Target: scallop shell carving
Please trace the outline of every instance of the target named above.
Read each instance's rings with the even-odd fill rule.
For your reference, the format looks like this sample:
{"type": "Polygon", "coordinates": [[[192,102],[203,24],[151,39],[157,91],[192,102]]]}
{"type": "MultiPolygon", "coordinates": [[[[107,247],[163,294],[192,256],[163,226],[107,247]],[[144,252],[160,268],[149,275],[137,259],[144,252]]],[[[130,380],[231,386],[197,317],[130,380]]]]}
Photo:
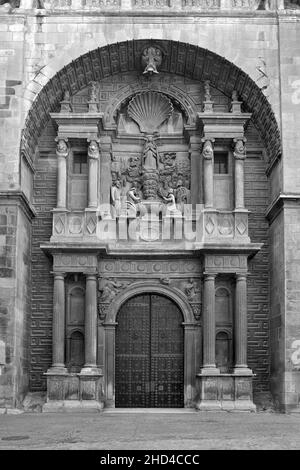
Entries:
{"type": "Polygon", "coordinates": [[[139,126],[141,132],[152,134],[161,126],[164,121],[170,117],[173,111],[173,107],[171,101],[164,95],[157,92],[150,91],[148,92],[143,92],[138,94],[129,102],[128,109],[128,114],[139,126]]]}

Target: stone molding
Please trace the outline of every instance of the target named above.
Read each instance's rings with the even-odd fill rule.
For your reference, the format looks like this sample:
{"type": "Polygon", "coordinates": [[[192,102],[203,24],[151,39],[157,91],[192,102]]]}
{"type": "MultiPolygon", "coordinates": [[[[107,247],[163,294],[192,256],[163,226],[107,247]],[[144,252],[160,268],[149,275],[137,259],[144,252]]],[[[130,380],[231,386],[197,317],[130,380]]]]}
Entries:
{"type": "MultiPolygon", "coordinates": [[[[61,101],[66,90],[73,94],[88,86],[91,81],[108,77],[113,73],[130,71],[138,67],[143,49],[148,45],[154,44],[169,52],[168,56],[173,60],[165,60],[162,65],[163,70],[170,73],[179,73],[187,77],[200,81],[210,80],[211,86],[216,87],[229,98],[235,89],[244,104],[245,112],[252,112],[252,117],[256,123],[266,147],[270,159],[281,154],[280,132],[270,104],[259,88],[249,76],[232,63],[214,53],[194,45],[168,40],[133,40],[101,47],[81,56],[66,66],[55,75],[45,84],[45,76],[36,76],[35,80],[38,84],[40,79],[42,88],[27,115],[22,136],[21,151],[27,151],[27,155],[33,155],[39,137],[49,118],[49,113],[59,110],[61,101]]],[[[142,74],[142,64],[140,68],[142,74]]]]}
{"type": "Polygon", "coordinates": [[[294,193],[296,194],[280,193],[273,201],[269,206],[266,211],[265,215],[271,225],[273,222],[284,208],[295,208],[299,209],[300,203],[300,194],[294,193]]]}
{"type": "Polygon", "coordinates": [[[7,191],[0,191],[0,205],[5,205],[5,206],[9,205],[16,204],[19,206],[26,216],[30,221],[36,216],[36,212],[34,208],[31,204],[26,196],[23,191],[17,190],[9,190],[7,191]]]}
{"type": "Polygon", "coordinates": [[[105,322],[106,324],[115,323],[117,314],[122,304],[135,295],[149,293],[154,293],[163,295],[174,301],[180,309],[184,318],[184,323],[195,323],[195,320],[193,310],[185,295],[178,288],[166,286],[150,281],[144,281],[142,282],[135,282],[128,286],[116,296],[107,308],[105,322]]]}
{"type": "Polygon", "coordinates": [[[212,255],[206,254],[204,258],[204,265],[205,273],[209,275],[217,273],[237,273],[246,275],[248,266],[247,255],[233,255],[235,254],[227,255],[212,255]]]}
{"type": "Polygon", "coordinates": [[[60,253],[53,254],[53,271],[58,272],[81,272],[91,274],[97,273],[97,255],[82,253],[74,254],[64,253],[62,252],[60,253]]]}
{"type": "Polygon", "coordinates": [[[200,275],[202,270],[202,264],[200,259],[194,260],[177,260],[175,259],[171,261],[163,260],[152,261],[144,260],[143,261],[127,259],[117,260],[112,260],[109,259],[105,260],[100,260],[99,265],[99,271],[100,275],[104,275],[110,277],[119,275],[126,276],[138,275],[140,278],[141,276],[156,275],[159,279],[163,275],[167,275],[171,277],[178,277],[178,275],[187,275],[189,276],[200,275]]]}

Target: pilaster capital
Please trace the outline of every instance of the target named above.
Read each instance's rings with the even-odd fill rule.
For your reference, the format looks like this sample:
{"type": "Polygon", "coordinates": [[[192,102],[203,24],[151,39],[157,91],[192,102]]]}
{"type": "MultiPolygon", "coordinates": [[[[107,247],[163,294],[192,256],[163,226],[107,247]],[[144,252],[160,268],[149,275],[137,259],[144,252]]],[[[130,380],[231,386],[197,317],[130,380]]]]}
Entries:
{"type": "Polygon", "coordinates": [[[233,139],[234,145],[234,155],[235,159],[240,160],[244,160],[246,157],[246,151],[245,144],[247,140],[244,136],[243,138],[235,138],[233,139]]]}
{"type": "Polygon", "coordinates": [[[98,159],[100,155],[100,151],[99,147],[100,139],[97,137],[93,137],[86,140],[89,142],[88,153],[88,158],[91,159],[97,160],[98,159]]]}
{"type": "Polygon", "coordinates": [[[66,276],[66,273],[65,272],[55,271],[51,271],[51,273],[53,276],[55,280],[64,280],[66,276]]]}
{"type": "Polygon", "coordinates": [[[247,281],[247,277],[248,273],[236,273],[236,282],[245,282],[247,281]]]}
{"type": "Polygon", "coordinates": [[[212,273],[204,272],[203,274],[203,278],[204,282],[210,281],[212,281],[210,282],[215,281],[215,279],[217,275],[217,273],[212,273]]]}
{"type": "Polygon", "coordinates": [[[69,153],[68,139],[64,137],[64,138],[58,136],[58,137],[55,138],[56,143],[57,141],[56,153],[57,157],[66,158],[68,157],[69,153]]]}
{"type": "Polygon", "coordinates": [[[202,155],[205,160],[212,160],[213,158],[213,144],[215,140],[214,138],[209,138],[205,137],[200,140],[204,143],[203,144],[202,155]]]}
{"type": "Polygon", "coordinates": [[[98,280],[98,274],[96,273],[91,273],[87,272],[86,274],[85,272],[86,280],[87,281],[92,281],[97,282],[98,280]]]}

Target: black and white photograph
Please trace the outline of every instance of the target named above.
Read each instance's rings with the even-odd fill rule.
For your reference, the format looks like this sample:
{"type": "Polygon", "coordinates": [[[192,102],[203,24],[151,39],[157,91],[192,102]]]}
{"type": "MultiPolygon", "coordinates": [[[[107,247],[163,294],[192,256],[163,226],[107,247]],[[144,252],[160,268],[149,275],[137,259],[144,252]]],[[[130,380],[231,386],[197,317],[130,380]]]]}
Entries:
{"type": "Polygon", "coordinates": [[[71,464],[133,468],[160,465],[202,465],[207,451],[244,451],[253,458],[256,451],[300,451],[300,0],[0,0],[0,461],[9,452],[22,463],[30,462],[30,451],[47,451],[49,465],[60,461],[60,454],[71,464]]]}

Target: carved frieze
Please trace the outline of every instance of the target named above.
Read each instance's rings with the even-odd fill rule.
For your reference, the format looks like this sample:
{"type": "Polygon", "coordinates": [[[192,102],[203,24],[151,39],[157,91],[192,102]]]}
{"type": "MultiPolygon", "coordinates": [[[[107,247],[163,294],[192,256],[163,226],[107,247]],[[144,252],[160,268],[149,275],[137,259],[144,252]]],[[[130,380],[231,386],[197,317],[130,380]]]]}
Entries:
{"type": "Polygon", "coordinates": [[[247,271],[247,255],[216,255],[212,254],[210,255],[206,254],[205,257],[205,271],[208,272],[220,273],[222,272],[226,273],[243,271],[243,272],[247,271]]]}
{"type": "Polygon", "coordinates": [[[76,254],[60,253],[56,254],[56,252],[53,256],[53,270],[57,270],[65,272],[85,272],[89,270],[93,272],[96,271],[97,265],[97,255],[91,255],[82,253],[76,254]]]}
{"type": "Polygon", "coordinates": [[[210,9],[220,9],[220,1],[222,0],[182,0],[182,4],[183,8],[190,8],[203,10],[210,9]]]}
{"type": "Polygon", "coordinates": [[[154,275],[161,279],[165,275],[170,278],[182,275],[200,274],[202,270],[201,262],[199,259],[193,260],[176,260],[168,261],[164,260],[150,261],[128,260],[101,260],[99,263],[99,273],[108,276],[125,275],[132,276],[154,275]]]}

